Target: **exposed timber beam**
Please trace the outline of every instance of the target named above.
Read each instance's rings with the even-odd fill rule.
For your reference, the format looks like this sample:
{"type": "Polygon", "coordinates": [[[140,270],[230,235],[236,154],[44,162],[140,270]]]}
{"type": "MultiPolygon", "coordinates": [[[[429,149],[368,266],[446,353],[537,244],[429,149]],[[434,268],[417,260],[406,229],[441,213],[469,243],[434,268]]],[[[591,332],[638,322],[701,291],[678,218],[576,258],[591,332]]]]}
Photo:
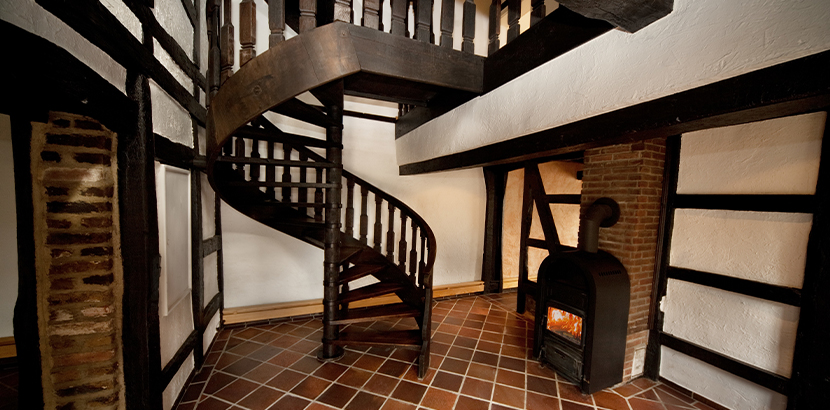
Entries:
{"type": "Polygon", "coordinates": [[[673,0],[607,0],[603,1],[591,0],[559,0],[559,4],[590,18],[604,20],[631,33],[635,32],[647,26],[657,20],[671,13],[673,6],[673,0]]]}

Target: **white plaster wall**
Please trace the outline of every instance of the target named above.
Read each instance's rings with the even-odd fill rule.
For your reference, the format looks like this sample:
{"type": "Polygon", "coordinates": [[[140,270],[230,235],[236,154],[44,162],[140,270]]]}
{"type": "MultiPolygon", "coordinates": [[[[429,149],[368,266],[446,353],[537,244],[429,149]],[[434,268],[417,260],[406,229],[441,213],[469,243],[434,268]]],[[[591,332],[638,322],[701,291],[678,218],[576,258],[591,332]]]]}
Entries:
{"type": "Polygon", "coordinates": [[[0,338],[13,336],[13,314],[18,292],[18,267],[16,213],[14,173],[11,136],[10,117],[4,114],[0,114],[0,258],[3,262],[0,266],[0,338]]]}
{"type": "Polygon", "coordinates": [[[91,68],[119,90],[125,93],[126,75],[126,70],[98,48],[92,44],[56,17],[42,8],[32,0],[2,0],[0,4],[0,18],[21,28],[44,38],[60,46],[91,68]]]}
{"type": "Polygon", "coordinates": [[[681,141],[681,158],[679,169],[677,193],[685,194],[814,194],[817,182],[821,146],[827,114],[823,112],[814,113],[726,127],[705,130],[684,134],[681,141]]]}
{"type": "Polygon", "coordinates": [[[691,390],[732,410],[782,410],[787,408],[787,397],[762,387],[703,362],[662,346],[661,355],[660,375],[683,387],[691,390]]]}
{"type": "Polygon", "coordinates": [[[119,0],[101,0],[101,2],[121,23],[138,41],[143,41],[143,32],[141,23],[123,1],[119,0]]]}
{"type": "MultiPolygon", "coordinates": [[[[433,229],[437,240],[438,251],[434,272],[434,285],[474,281],[480,278],[484,226],[485,194],[483,175],[480,170],[467,170],[420,176],[399,176],[395,159],[394,124],[345,117],[344,122],[344,168],[400,199],[422,216],[433,229]]],[[[264,226],[237,212],[223,203],[222,207],[223,227],[225,307],[234,307],[322,298],[323,251],[264,226]]],[[[391,116],[397,115],[397,106],[348,97],[346,109],[391,116]]],[[[324,138],[322,129],[278,116],[271,116],[283,131],[324,138]]],[[[370,203],[370,214],[374,209],[374,204],[370,203]]]]}
{"type": "Polygon", "coordinates": [[[533,70],[492,92],[469,102],[413,131],[397,140],[398,164],[412,163],[492,144],[658,98],[830,49],[830,2],[823,0],[676,0],[671,14],[634,34],[614,30],[533,70]]]}
{"type": "MultiPolygon", "coordinates": [[[[171,35],[192,60],[194,47],[193,38],[193,28],[181,0],[156,0],[153,9],[156,19],[166,32],[171,35]]],[[[204,3],[204,1],[197,0],[196,3],[204,3]]]]}
{"type": "Polygon", "coordinates": [[[207,175],[203,173],[200,173],[201,185],[201,198],[202,220],[202,235],[203,239],[209,239],[216,235],[215,208],[215,194],[209,182],[207,175]]]}
{"type": "Polygon", "coordinates": [[[800,214],[684,209],[677,209],[675,215],[670,256],[670,262],[673,266],[720,274],[787,287],[801,288],[806,260],[806,248],[812,221],[812,214],[800,214]]]}
{"type": "Polygon", "coordinates": [[[666,298],[663,307],[665,311],[664,331],[680,338],[721,353],[725,355],[787,377],[791,375],[795,339],[800,309],[796,307],[742,295],[687,282],[669,279],[666,298]]]}
{"type": "Polygon", "coordinates": [[[185,360],[182,365],[173,377],[165,389],[162,395],[164,410],[171,410],[181,391],[184,388],[191,373],[195,368],[195,363],[192,352],[185,360]]]}

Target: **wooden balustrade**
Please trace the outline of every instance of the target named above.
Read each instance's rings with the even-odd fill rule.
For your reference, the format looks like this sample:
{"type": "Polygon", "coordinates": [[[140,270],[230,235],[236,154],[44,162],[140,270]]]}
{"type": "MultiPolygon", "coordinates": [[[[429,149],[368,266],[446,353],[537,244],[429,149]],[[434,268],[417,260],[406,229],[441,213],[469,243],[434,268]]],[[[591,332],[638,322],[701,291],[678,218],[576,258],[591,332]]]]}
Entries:
{"type": "Polygon", "coordinates": [[[489,36],[488,51],[488,56],[496,52],[499,48],[499,41],[501,14],[501,0],[492,0],[489,11],[489,28],[488,32],[489,36]]]}
{"type": "Polygon", "coordinates": [[[222,8],[223,10],[223,24],[220,30],[220,55],[221,83],[224,83],[230,76],[232,72],[234,63],[234,27],[232,22],[231,7],[231,0],[224,0],[222,8]]]}
{"type": "Polygon", "coordinates": [[[520,18],[521,0],[508,0],[508,29],[506,42],[508,43],[515,39],[519,35],[520,31],[519,18],[520,18]]]}
{"type": "Polygon", "coordinates": [[[242,0],[239,6],[239,36],[241,45],[239,54],[240,58],[240,66],[245,64],[257,55],[255,50],[256,40],[256,3],[252,0],[242,0]]]}

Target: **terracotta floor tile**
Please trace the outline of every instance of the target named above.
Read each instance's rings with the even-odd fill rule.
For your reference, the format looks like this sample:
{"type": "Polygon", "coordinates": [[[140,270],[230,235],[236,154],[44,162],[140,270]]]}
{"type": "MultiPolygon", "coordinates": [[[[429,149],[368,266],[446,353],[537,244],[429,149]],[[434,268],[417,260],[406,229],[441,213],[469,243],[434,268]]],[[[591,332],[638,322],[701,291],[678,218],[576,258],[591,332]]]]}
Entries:
{"type": "Polygon", "coordinates": [[[358,391],[350,387],[338,384],[333,384],[317,398],[317,401],[330,405],[337,408],[341,408],[345,406],[358,391]]]}
{"type": "Polygon", "coordinates": [[[284,335],[274,339],[272,342],[268,343],[272,346],[280,348],[287,348],[292,346],[303,339],[289,335],[284,335]]]}
{"type": "Polygon", "coordinates": [[[436,343],[452,344],[456,336],[441,332],[434,332],[432,336],[432,343],[433,347],[436,343]]]}
{"type": "Polygon", "coordinates": [[[357,360],[353,365],[355,367],[371,371],[375,371],[384,363],[384,359],[376,356],[368,355],[364,355],[357,360]]]}
{"type": "MultiPolygon", "coordinates": [[[[563,382],[558,382],[558,394],[560,398],[590,405],[593,405],[593,401],[591,396],[587,395],[583,395],[579,389],[574,385],[569,383],[563,382]]],[[[564,409],[564,402],[563,407],[564,409]]]]}
{"type": "Polygon", "coordinates": [[[497,369],[496,383],[501,384],[507,385],[513,387],[523,389],[525,388],[525,373],[517,372],[505,369],[497,369]]]}
{"type": "Polygon", "coordinates": [[[228,409],[231,405],[225,402],[219,400],[212,397],[208,397],[208,398],[200,402],[196,408],[200,410],[223,410],[228,409]]]}
{"type": "Polygon", "coordinates": [[[302,340],[287,348],[290,350],[301,353],[306,354],[316,354],[316,351],[320,349],[321,345],[321,342],[314,342],[307,340],[302,340]]]}
{"type": "Polygon", "coordinates": [[[614,392],[610,392],[600,391],[592,395],[596,406],[604,409],[617,410],[630,410],[626,399],[614,392]]]}
{"type": "Polygon", "coordinates": [[[448,344],[440,343],[432,343],[430,347],[430,349],[431,353],[440,355],[445,356],[451,348],[452,346],[448,344]]]}
{"type": "Polygon", "coordinates": [[[456,405],[455,410],[487,410],[490,404],[489,401],[484,401],[463,396],[459,396],[456,405]]]}
{"type": "Polygon", "coordinates": [[[291,351],[284,351],[268,361],[268,363],[279,366],[284,367],[288,367],[292,365],[300,359],[304,357],[304,355],[291,351]]]}
{"type": "Polygon", "coordinates": [[[496,384],[494,388],[492,401],[494,402],[501,403],[513,407],[524,408],[525,400],[525,390],[496,384]]]}
{"type": "Polygon", "coordinates": [[[480,329],[476,329],[467,327],[462,327],[458,334],[459,336],[466,337],[474,339],[479,339],[482,333],[480,329]]]}
{"type": "Polygon", "coordinates": [[[249,395],[240,401],[238,404],[252,410],[266,410],[280,398],[283,396],[283,393],[277,390],[264,386],[255,390],[249,395]]]}
{"type": "Polygon", "coordinates": [[[443,410],[452,409],[458,397],[456,393],[449,392],[433,388],[429,388],[421,401],[421,407],[425,407],[438,410],[443,410]]]}
{"type": "Polygon", "coordinates": [[[215,393],[213,395],[224,400],[234,403],[246,396],[258,387],[258,385],[250,381],[239,379],[227,385],[227,386],[215,393]]]}
{"type": "Polygon", "coordinates": [[[284,349],[268,345],[266,345],[246,356],[252,359],[264,362],[269,360],[275,356],[283,351],[284,349]]]}
{"type": "Polygon", "coordinates": [[[214,372],[210,377],[206,384],[203,394],[212,394],[220,390],[232,382],[238,379],[234,376],[219,372],[214,372]]]}
{"type": "Polygon", "coordinates": [[[490,342],[483,340],[479,340],[479,341],[476,347],[476,351],[482,351],[495,354],[499,354],[501,349],[501,343],[490,342]]]}
{"type": "Polygon", "coordinates": [[[654,389],[657,394],[664,403],[677,405],[680,406],[687,406],[695,401],[684,394],[673,388],[669,386],[663,385],[659,385],[654,389]]]}
{"type": "Polygon", "coordinates": [[[390,357],[394,359],[409,363],[413,363],[417,358],[419,354],[417,351],[405,349],[396,349],[394,353],[390,357]]]}
{"type": "Polygon", "coordinates": [[[271,410],[301,410],[305,408],[309,405],[310,401],[304,399],[299,397],[286,395],[284,396],[268,409],[271,410]]]}
{"type": "Polygon", "coordinates": [[[526,361],[521,359],[511,358],[512,357],[501,356],[499,361],[498,368],[504,368],[520,372],[526,372],[526,361]]]}
{"type": "Polygon", "coordinates": [[[303,373],[310,374],[322,366],[322,363],[315,358],[317,357],[308,356],[304,356],[290,366],[290,368],[303,373]]]}
{"type": "Polygon", "coordinates": [[[440,325],[437,329],[438,331],[446,333],[455,335],[456,334],[461,330],[460,326],[453,325],[447,324],[446,322],[440,325]]]}
{"type": "Polygon", "coordinates": [[[630,383],[642,389],[647,389],[652,387],[656,385],[657,383],[653,381],[643,377],[644,378],[638,378],[630,383]]]}
{"type": "Polygon", "coordinates": [[[527,390],[526,395],[526,404],[525,408],[528,410],[560,410],[560,400],[555,397],[541,395],[527,390]]]}
{"type": "Polygon", "coordinates": [[[269,386],[274,387],[283,391],[289,391],[295,387],[299,382],[306,378],[306,375],[289,369],[285,369],[266,384],[269,386]]]}
{"type": "Polygon", "coordinates": [[[314,372],[313,375],[318,377],[332,381],[336,380],[349,368],[345,366],[335,362],[329,362],[325,363],[314,372]]]}
{"type": "Polygon", "coordinates": [[[256,342],[264,344],[268,344],[272,342],[282,335],[268,331],[266,331],[249,340],[256,342]]]}
{"type": "Polygon", "coordinates": [[[330,381],[325,380],[310,376],[301,382],[291,390],[291,393],[313,400],[316,398],[332,384],[330,381]]]}
{"type": "Polygon", "coordinates": [[[454,392],[458,392],[459,391],[464,379],[463,376],[451,373],[440,371],[438,371],[435,376],[432,382],[432,386],[436,387],[454,392]]]}
{"type": "Polygon", "coordinates": [[[497,333],[490,331],[483,331],[485,332],[481,332],[480,339],[481,340],[490,342],[499,343],[501,342],[503,336],[501,333],[497,333]]]}
{"type": "Polygon", "coordinates": [[[419,370],[417,364],[411,364],[402,377],[403,380],[405,380],[420,384],[429,385],[434,377],[436,373],[436,369],[431,366],[427,370],[424,378],[420,379],[419,380],[418,375],[419,370]]]}
{"type": "Polygon", "coordinates": [[[243,358],[242,356],[237,355],[230,353],[225,352],[221,356],[217,362],[215,366],[216,369],[223,369],[243,358]]]}
{"type": "Polygon", "coordinates": [[[338,383],[346,385],[353,387],[358,388],[362,387],[369,379],[372,375],[372,373],[362,370],[354,368],[348,368],[337,380],[338,383]]]}
{"type": "Polygon", "coordinates": [[[232,364],[222,369],[223,372],[239,376],[243,375],[247,373],[261,364],[261,362],[245,357],[238,360],[232,364]]]}
{"type": "Polygon", "coordinates": [[[568,401],[566,400],[562,400],[561,399],[560,404],[562,410],[594,410],[595,408],[591,406],[586,406],[586,405],[568,401]]]}
{"type": "Polygon", "coordinates": [[[494,383],[470,378],[466,378],[461,389],[461,393],[467,395],[486,400],[490,400],[492,393],[494,383]]]}
{"type": "Polygon", "coordinates": [[[641,399],[636,397],[628,399],[628,401],[632,410],[665,410],[665,407],[661,403],[653,401],[641,399]]]}
{"type": "Polygon", "coordinates": [[[316,402],[315,402],[313,402],[308,405],[305,410],[336,410],[336,408],[320,403],[316,402]]]}
{"type": "Polygon", "coordinates": [[[633,384],[629,383],[619,387],[612,389],[616,392],[620,394],[625,397],[630,397],[640,393],[642,389],[633,384]]]}
{"type": "Polygon", "coordinates": [[[455,358],[457,359],[469,361],[473,356],[474,351],[470,349],[463,348],[458,346],[453,346],[446,355],[449,357],[455,358]]]}
{"type": "Polygon", "coordinates": [[[248,328],[244,329],[239,331],[240,332],[235,332],[233,336],[238,338],[245,339],[250,339],[262,333],[263,331],[259,329],[253,328],[248,328]]]}
{"type": "Polygon", "coordinates": [[[461,336],[457,336],[452,345],[471,349],[475,348],[478,343],[477,339],[471,337],[461,336]]]}
{"type": "Polygon", "coordinates": [[[476,351],[473,357],[473,362],[481,364],[489,365],[494,367],[498,365],[499,357],[498,355],[486,352],[476,351]]]}
{"type": "Polygon", "coordinates": [[[478,363],[471,363],[466,376],[485,380],[488,381],[494,381],[496,376],[497,369],[495,367],[487,365],[483,365],[478,363]]]}
{"type": "Polygon", "coordinates": [[[412,410],[416,409],[416,406],[412,404],[399,401],[398,400],[388,399],[383,406],[381,410],[412,410]]]}
{"type": "Polygon", "coordinates": [[[345,408],[345,410],[376,410],[380,409],[386,399],[384,397],[360,391],[357,394],[345,408]]]}
{"type": "Polygon", "coordinates": [[[284,368],[267,363],[264,363],[259,366],[255,368],[242,376],[245,378],[257,382],[261,383],[265,383],[284,370],[284,368]]]}
{"type": "Polygon", "coordinates": [[[390,394],[395,388],[398,384],[399,380],[384,375],[376,374],[363,386],[363,389],[374,393],[386,396],[390,394]]]}
{"type": "Polygon", "coordinates": [[[552,396],[559,397],[559,394],[557,386],[557,382],[551,379],[544,378],[528,375],[527,378],[527,390],[535,392],[541,394],[552,396]]]}
{"type": "Polygon", "coordinates": [[[660,401],[659,397],[654,390],[655,389],[650,389],[642,392],[634,396],[634,397],[654,401],[660,401]]]}
{"type": "Polygon", "coordinates": [[[445,358],[441,364],[440,369],[442,370],[459,374],[465,374],[469,365],[469,362],[450,358],[445,358]]]}
{"type": "Polygon", "coordinates": [[[427,390],[427,386],[417,384],[407,381],[401,381],[390,397],[409,403],[418,404],[427,390]]]}
{"type": "Polygon", "coordinates": [[[410,366],[410,364],[394,360],[387,360],[376,372],[384,374],[394,377],[398,378],[402,376],[410,366]]]}
{"type": "Polygon", "coordinates": [[[197,384],[192,384],[186,388],[184,394],[182,395],[181,402],[187,402],[194,401],[198,400],[201,395],[206,383],[199,383],[197,384]]]}
{"type": "Polygon", "coordinates": [[[444,321],[442,322],[451,325],[459,326],[463,325],[466,319],[459,317],[455,317],[449,316],[451,317],[446,317],[444,321]]]}

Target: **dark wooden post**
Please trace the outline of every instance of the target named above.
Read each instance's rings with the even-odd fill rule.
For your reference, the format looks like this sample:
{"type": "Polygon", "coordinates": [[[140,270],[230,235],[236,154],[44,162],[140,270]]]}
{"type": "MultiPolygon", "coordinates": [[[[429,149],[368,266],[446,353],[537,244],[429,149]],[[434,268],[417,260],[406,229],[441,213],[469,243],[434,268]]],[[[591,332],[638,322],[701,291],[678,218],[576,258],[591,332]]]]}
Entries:
{"type": "Polygon", "coordinates": [[[418,244],[417,240],[418,236],[418,226],[413,218],[411,225],[411,245],[409,257],[409,276],[413,283],[415,283],[417,279],[417,271],[418,261],[417,248],[418,244]]]}
{"type": "Polygon", "coordinates": [[[342,80],[325,86],[331,88],[330,97],[338,96],[340,100],[326,106],[327,113],[333,124],[326,129],[327,141],[333,144],[327,150],[326,159],[337,166],[327,169],[326,176],[326,182],[335,186],[326,190],[326,207],[324,253],[324,285],[323,346],[318,355],[318,359],[325,360],[336,360],[344,354],[343,348],[335,345],[331,342],[339,338],[339,326],[330,324],[336,318],[338,307],[339,286],[338,285],[341,236],[341,219],[342,153],[342,138],[343,84],[342,80]]]}
{"type": "Polygon", "coordinates": [[[240,51],[240,67],[256,56],[255,43],[256,45],[256,3],[252,0],[243,0],[239,6],[240,42],[241,46],[240,51]]]}
{"type": "Polygon", "coordinates": [[[234,63],[234,27],[232,23],[231,8],[231,0],[223,0],[223,24],[220,31],[220,53],[221,75],[221,82],[223,83],[231,76],[234,63]]]}
{"type": "Polygon", "coordinates": [[[394,262],[394,243],[395,239],[394,224],[394,219],[395,209],[396,209],[392,203],[388,203],[388,220],[386,244],[386,256],[390,262],[394,262]]]}
{"type": "Polygon", "coordinates": [[[482,279],[485,293],[500,293],[503,289],[502,266],[502,239],[503,217],[503,207],[507,178],[507,172],[498,168],[484,167],[484,172],[486,191],[486,210],[484,248],[482,271],[482,279]]]}
{"type": "Polygon", "coordinates": [[[354,237],[354,194],[355,182],[353,178],[347,178],[347,190],[346,211],[345,232],[348,237],[354,237]]]}
{"type": "Polygon", "coordinates": [[[405,22],[408,0],[391,0],[391,34],[401,36],[405,36],[406,28],[405,22]]]}
{"type": "MultiPolygon", "coordinates": [[[[291,167],[287,166],[283,166],[282,183],[291,183],[291,167]]],[[[283,202],[291,202],[291,187],[287,186],[283,186],[281,194],[283,202]]],[[[290,160],[291,156],[292,149],[290,146],[283,144],[283,151],[284,157],[282,158],[286,161],[290,160]]]]}
{"type": "Polygon", "coordinates": [[[374,230],[373,239],[374,245],[373,249],[380,253],[382,244],[382,221],[381,217],[382,211],[382,205],[383,199],[379,196],[375,194],[375,215],[374,230]]]}
{"type": "Polygon", "coordinates": [[[316,24],[317,0],[299,0],[299,7],[300,12],[299,23],[299,28],[300,34],[316,28],[316,24]]]}
{"type": "Polygon", "coordinates": [[[368,242],[367,236],[368,232],[368,188],[364,186],[361,186],[361,203],[360,226],[360,240],[365,246],[368,242]]]}
{"type": "Polygon", "coordinates": [[[520,31],[519,19],[520,17],[521,0],[509,0],[508,5],[508,30],[506,42],[509,43],[519,35],[520,31]]]}
{"type": "Polygon", "coordinates": [[[521,212],[521,220],[519,254],[519,273],[517,297],[517,313],[524,314],[526,307],[526,298],[527,288],[526,284],[529,280],[528,267],[528,242],[532,221],[533,203],[530,180],[529,174],[525,170],[523,185],[523,198],[521,212]]]}
{"type": "Polygon", "coordinates": [[[401,227],[400,238],[398,246],[398,265],[402,272],[406,272],[407,247],[406,236],[406,232],[407,228],[406,223],[408,218],[404,212],[401,212],[401,227]]]}
{"type": "Polygon", "coordinates": [[[220,4],[219,0],[209,0],[207,3],[207,25],[209,46],[208,65],[208,82],[209,86],[208,97],[208,105],[219,89],[221,82],[220,47],[220,41],[219,37],[220,29],[219,19],[220,11],[220,4]]]}
{"type": "Polygon", "coordinates": [[[270,31],[269,40],[269,48],[285,40],[284,32],[285,30],[285,7],[284,0],[270,0],[268,4],[269,27],[270,31]]]}
{"type": "Polygon", "coordinates": [[[454,27],[454,8],[455,4],[454,0],[442,0],[441,21],[441,30],[440,47],[453,48],[453,40],[452,35],[454,27]]]}
{"type": "MultiPolygon", "coordinates": [[[[249,170],[250,176],[252,181],[258,181],[260,176],[261,165],[255,164],[251,164],[249,170]]],[[[253,158],[260,158],[259,145],[260,141],[257,139],[252,139],[252,147],[250,157],[253,158]]]]}
{"type": "Polygon", "coordinates": [[[462,36],[462,42],[461,51],[468,53],[474,53],[475,22],[476,8],[475,2],[472,0],[465,0],[463,7],[462,36]]]}
{"type": "Polygon", "coordinates": [[[432,14],[431,0],[417,0],[416,15],[415,35],[415,39],[424,42],[430,42],[430,37],[431,33],[430,26],[432,14]]]}
{"type": "Polygon", "coordinates": [[[380,21],[379,10],[381,6],[380,0],[365,0],[363,6],[362,26],[375,29],[379,29],[380,25],[380,21]]]}
{"type": "Polygon", "coordinates": [[[530,26],[534,25],[546,16],[546,9],[544,0],[531,0],[531,7],[532,9],[530,17],[530,26]]]}
{"type": "Polygon", "coordinates": [[[501,2],[498,0],[492,0],[489,12],[489,33],[488,56],[496,52],[499,48],[500,21],[501,19],[501,2]]]}
{"type": "MultiPolygon", "coordinates": [[[[317,187],[319,188],[315,188],[314,196],[314,200],[315,204],[322,204],[324,200],[323,192],[322,188],[317,187]]],[[[315,168],[315,181],[319,184],[323,183],[323,176],[324,172],[322,168],[315,168]]],[[[314,217],[315,221],[323,221],[323,216],[322,209],[319,207],[314,207],[314,217]]]]}
{"type": "MultiPolygon", "coordinates": [[[[266,165],[265,172],[266,176],[265,180],[269,183],[273,183],[276,182],[276,166],[272,165],[266,165]]],[[[266,158],[270,160],[275,159],[274,154],[274,141],[267,141],[267,153],[266,158]]],[[[275,199],[275,186],[270,186],[266,188],[266,193],[270,199],[275,199]]]]}

